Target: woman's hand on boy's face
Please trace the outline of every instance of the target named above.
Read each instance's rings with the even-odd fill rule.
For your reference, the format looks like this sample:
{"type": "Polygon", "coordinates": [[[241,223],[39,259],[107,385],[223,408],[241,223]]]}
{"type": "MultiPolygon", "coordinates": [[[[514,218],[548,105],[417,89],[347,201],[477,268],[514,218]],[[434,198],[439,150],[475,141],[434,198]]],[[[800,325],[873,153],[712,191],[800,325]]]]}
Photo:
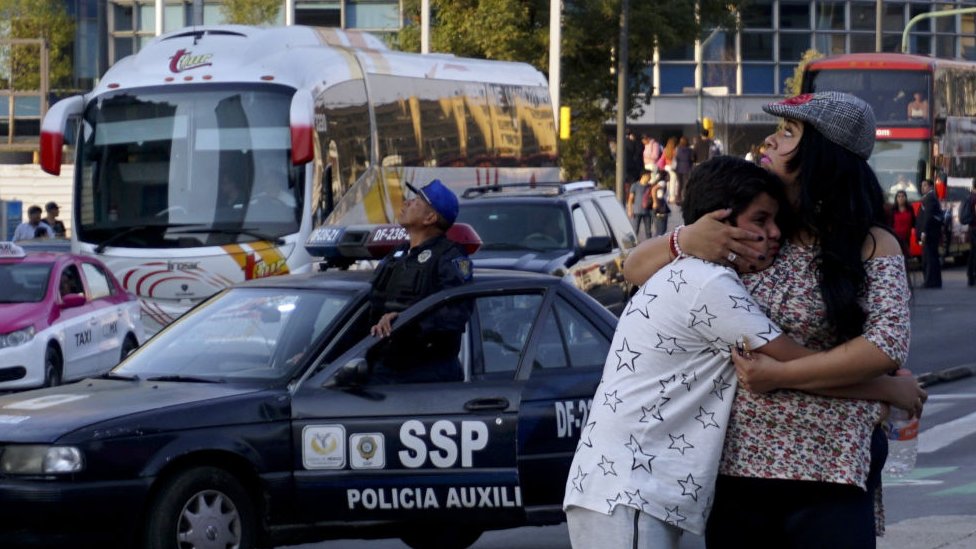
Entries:
{"type": "Polygon", "coordinates": [[[680,245],[684,253],[716,263],[729,265],[741,272],[754,272],[767,262],[769,246],[765,235],[724,223],[732,211],[725,209],[706,214],[680,233],[680,245]]]}

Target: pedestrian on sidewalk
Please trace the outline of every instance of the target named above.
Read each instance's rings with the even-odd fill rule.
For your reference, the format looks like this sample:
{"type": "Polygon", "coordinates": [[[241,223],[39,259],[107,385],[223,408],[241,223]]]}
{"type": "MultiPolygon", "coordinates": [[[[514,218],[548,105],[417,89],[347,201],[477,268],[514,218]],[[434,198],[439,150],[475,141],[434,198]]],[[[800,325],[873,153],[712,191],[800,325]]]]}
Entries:
{"type": "Polygon", "coordinates": [[[967,234],[970,247],[967,266],[967,282],[968,286],[973,287],[976,283],[976,179],[974,179],[971,186],[971,190],[970,194],[960,207],[960,223],[968,226],[967,234]]]}
{"type": "Polygon", "coordinates": [[[57,218],[59,214],[59,207],[56,202],[50,201],[45,206],[46,215],[43,220],[52,230],[56,238],[66,238],[66,229],[64,223],[57,218]]]}
{"type": "Polygon", "coordinates": [[[651,172],[645,172],[635,184],[631,186],[626,205],[627,214],[631,218],[635,235],[640,236],[640,228],[643,224],[645,239],[651,237],[651,212],[649,207],[652,203],[652,199],[651,180],[652,176],[651,172]]]}
{"type": "MultiPolygon", "coordinates": [[[[880,426],[884,416],[884,404],[857,390],[859,384],[882,377],[906,361],[910,337],[907,276],[900,244],[885,227],[884,194],[868,161],[875,143],[875,118],[870,106],[857,97],[837,92],[824,92],[793,97],[764,107],[765,112],[784,119],[778,131],[766,138],[761,164],[783,180],[792,207],[787,216],[794,224],[773,266],[762,272],[742,275],[751,296],[776,324],[806,346],[827,352],[780,364],[757,353],[751,362],[733,353],[743,384],[735,393],[706,539],[709,547],[875,547],[875,535],[883,533],[880,476],[887,452],[887,438],[880,426]],[[807,393],[812,390],[831,390],[835,396],[807,393]]],[[[761,265],[763,235],[722,224],[729,211],[710,213],[680,231],[676,239],[680,252],[749,270],[761,265]]],[[[640,284],[672,260],[666,237],[641,243],[626,260],[623,271],[630,282],[640,284]]],[[[924,396],[920,391],[913,409],[920,410],[924,396]]]]}
{"type": "Polygon", "coordinates": [[[919,237],[922,248],[922,265],[924,276],[924,288],[942,288],[941,263],[939,247],[942,236],[945,214],[941,207],[930,179],[922,179],[920,186],[922,196],[920,212],[916,221],[916,231],[919,237]]]}

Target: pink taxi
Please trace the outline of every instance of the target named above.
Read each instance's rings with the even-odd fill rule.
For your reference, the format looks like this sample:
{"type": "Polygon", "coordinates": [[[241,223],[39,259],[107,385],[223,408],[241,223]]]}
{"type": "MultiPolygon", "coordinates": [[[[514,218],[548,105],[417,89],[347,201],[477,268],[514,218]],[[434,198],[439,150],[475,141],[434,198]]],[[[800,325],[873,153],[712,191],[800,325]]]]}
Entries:
{"type": "Polygon", "coordinates": [[[0,391],[57,385],[64,381],[99,375],[109,370],[144,340],[137,298],[125,291],[104,264],[94,258],[65,253],[28,253],[21,247],[8,242],[0,242],[0,391]]]}

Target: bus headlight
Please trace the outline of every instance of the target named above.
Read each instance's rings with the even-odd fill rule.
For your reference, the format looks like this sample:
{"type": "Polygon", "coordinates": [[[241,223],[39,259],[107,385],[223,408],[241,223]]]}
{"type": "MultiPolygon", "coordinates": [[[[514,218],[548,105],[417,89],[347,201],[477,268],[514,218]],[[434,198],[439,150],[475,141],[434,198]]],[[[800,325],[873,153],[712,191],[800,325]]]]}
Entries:
{"type": "Polygon", "coordinates": [[[5,334],[0,335],[0,348],[13,347],[24,344],[32,340],[35,334],[35,330],[33,326],[28,326],[28,327],[5,334]]]}
{"type": "Polygon", "coordinates": [[[84,469],[84,461],[80,449],[70,446],[22,445],[24,446],[8,446],[2,450],[0,457],[0,471],[6,474],[16,474],[26,475],[76,473],[84,469]]]}

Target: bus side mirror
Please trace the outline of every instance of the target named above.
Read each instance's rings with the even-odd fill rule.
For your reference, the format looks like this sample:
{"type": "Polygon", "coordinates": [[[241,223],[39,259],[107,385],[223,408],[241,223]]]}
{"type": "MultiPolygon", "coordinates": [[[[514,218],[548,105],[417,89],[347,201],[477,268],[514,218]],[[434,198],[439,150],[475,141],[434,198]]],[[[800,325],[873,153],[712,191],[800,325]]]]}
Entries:
{"type": "Polygon", "coordinates": [[[76,95],[62,100],[56,103],[49,109],[42,122],[40,141],[40,161],[43,171],[52,175],[60,175],[65,133],[68,119],[73,116],[79,116],[83,113],[84,105],[84,96],[76,95]]]}
{"type": "Polygon", "coordinates": [[[314,127],[314,100],[310,91],[306,90],[298,90],[294,95],[291,102],[289,118],[291,141],[291,160],[293,165],[302,165],[314,160],[314,141],[313,137],[314,127]]]}

